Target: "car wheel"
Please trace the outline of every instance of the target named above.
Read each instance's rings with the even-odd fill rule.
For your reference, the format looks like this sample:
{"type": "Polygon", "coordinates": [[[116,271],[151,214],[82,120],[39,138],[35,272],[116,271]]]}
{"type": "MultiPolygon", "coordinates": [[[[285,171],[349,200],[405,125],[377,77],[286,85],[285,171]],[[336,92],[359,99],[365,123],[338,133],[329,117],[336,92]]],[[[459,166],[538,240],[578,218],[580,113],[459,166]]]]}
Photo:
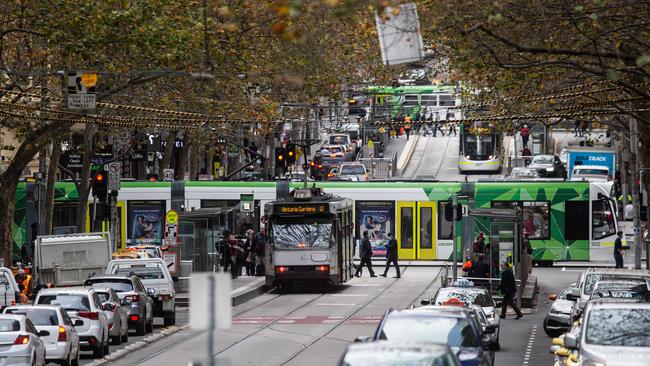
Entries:
{"type": "Polygon", "coordinates": [[[71,366],[72,364],[72,349],[71,349],[67,359],[60,362],[60,365],[63,366],[71,366]]]}
{"type": "Polygon", "coordinates": [[[167,326],[175,325],[176,320],[175,317],[175,311],[170,311],[172,312],[168,312],[164,313],[164,325],[167,326]]]}
{"type": "Polygon", "coordinates": [[[103,358],[105,354],[104,341],[103,343],[103,340],[98,343],[93,350],[93,357],[96,358],[103,358]]]}
{"type": "Polygon", "coordinates": [[[153,331],[153,316],[152,316],[149,321],[146,325],[146,332],[148,333],[152,333],[153,331]]]}
{"type": "Polygon", "coordinates": [[[104,344],[104,354],[107,355],[110,353],[109,341],[109,337],[107,337],[104,344]]]}
{"type": "Polygon", "coordinates": [[[121,340],[123,343],[127,343],[128,341],[128,327],[127,329],[123,335],[121,336],[121,340]]]}
{"type": "Polygon", "coordinates": [[[136,335],[137,335],[141,336],[146,334],[146,320],[143,318],[141,322],[141,323],[136,325],[136,335]]]}
{"type": "Polygon", "coordinates": [[[79,360],[80,354],[79,356],[79,351],[78,349],[75,356],[71,361],[71,366],[79,366],[79,360]]]}
{"type": "Polygon", "coordinates": [[[559,330],[552,329],[548,328],[547,323],[547,319],[545,319],[543,323],[544,330],[547,335],[552,338],[554,338],[558,337],[564,333],[563,331],[559,330]]]}
{"type": "Polygon", "coordinates": [[[121,335],[116,335],[118,336],[112,336],[110,340],[110,344],[111,343],[114,345],[120,345],[122,343],[122,339],[121,335]]]}

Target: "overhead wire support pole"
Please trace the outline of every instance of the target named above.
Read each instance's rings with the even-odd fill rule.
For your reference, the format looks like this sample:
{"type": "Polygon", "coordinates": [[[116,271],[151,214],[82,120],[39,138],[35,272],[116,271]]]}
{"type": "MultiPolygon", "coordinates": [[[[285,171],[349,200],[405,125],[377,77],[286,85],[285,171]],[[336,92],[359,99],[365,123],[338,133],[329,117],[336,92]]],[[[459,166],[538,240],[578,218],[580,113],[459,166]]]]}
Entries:
{"type": "Polygon", "coordinates": [[[638,129],[638,121],[633,117],[630,121],[630,147],[633,159],[633,180],[632,189],[633,211],[633,221],[634,239],[635,249],[634,247],[635,259],[634,264],[636,269],[641,269],[642,249],[642,245],[643,239],[640,226],[640,187],[639,181],[640,165],[638,129]]]}
{"type": "Polygon", "coordinates": [[[452,230],[453,234],[452,256],[453,260],[453,267],[452,274],[454,283],[457,279],[458,254],[457,251],[457,235],[456,224],[458,219],[457,215],[458,197],[455,193],[452,197],[453,222],[452,230]]]}

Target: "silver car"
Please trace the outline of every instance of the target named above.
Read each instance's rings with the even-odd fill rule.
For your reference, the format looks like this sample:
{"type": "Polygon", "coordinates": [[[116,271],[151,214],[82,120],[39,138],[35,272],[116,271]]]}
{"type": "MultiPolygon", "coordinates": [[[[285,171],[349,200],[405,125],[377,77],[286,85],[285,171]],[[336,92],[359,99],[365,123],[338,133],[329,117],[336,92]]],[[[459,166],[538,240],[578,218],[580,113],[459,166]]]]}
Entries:
{"type": "Polygon", "coordinates": [[[45,366],[45,346],[40,336],[48,336],[50,332],[42,331],[39,333],[31,321],[25,315],[18,315],[2,314],[0,317],[0,366],[45,366]]]}
{"type": "Polygon", "coordinates": [[[598,299],[589,301],[585,307],[582,328],[581,332],[577,334],[567,333],[564,339],[564,344],[566,348],[573,350],[579,349],[579,365],[633,366],[646,366],[650,357],[649,335],[650,331],[650,304],[645,302],[612,300],[613,299],[598,299]]]}
{"type": "Polygon", "coordinates": [[[549,299],[554,301],[549,311],[544,320],[544,332],[550,337],[558,337],[569,329],[571,325],[571,315],[576,302],[568,299],[567,300],[567,295],[571,293],[577,287],[577,283],[571,283],[563,289],[563,291],[559,294],[550,294],[549,299]]]}
{"type": "Polygon", "coordinates": [[[59,306],[43,305],[20,305],[8,307],[3,310],[5,314],[25,315],[33,324],[38,332],[47,331],[50,335],[42,335],[41,338],[45,345],[46,351],[46,358],[48,362],[56,362],[63,365],[79,365],[79,337],[71,320],[64,309],[59,306]]]}
{"type": "Polygon", "coordinates": [[[388,366],[413,365],[461,366],[461,362],[448,346],[436,344],[386,341],[379,341],[362,344],[356,343],[348,346],[340,361],[339,366],[356,366],[379,365],[388,366]]]}
{"type": "Polygon", "coordinates": [[[125,306],[122,306],[122,303],[115,291],[111,288],[107,288],[105,289],[96,289],[96,290],[108,319],[109,325],[109,334],[112,344],[119,345],[123,342],[128,342],[128,319],[127,315],[128,311],[125,306]]]}

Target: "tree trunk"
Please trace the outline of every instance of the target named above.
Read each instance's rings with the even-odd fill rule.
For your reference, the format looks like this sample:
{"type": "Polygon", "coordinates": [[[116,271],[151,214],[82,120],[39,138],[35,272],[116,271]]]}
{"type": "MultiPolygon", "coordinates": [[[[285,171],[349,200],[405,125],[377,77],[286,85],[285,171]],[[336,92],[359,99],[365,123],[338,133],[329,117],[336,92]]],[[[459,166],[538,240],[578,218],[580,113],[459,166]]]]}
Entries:
{"type": "Polygon", "coordinates": [[[162,159],[160,163],[160,167],[161,173],[164,172],[164,169],[170,169],[171,163],[177,131],[171,130],[168,135],[162,159]]]}
{"type": "Polygon", "coordinates": [[[45,208],[45,220],[44,226],[46,235],[51,235],[53,227],[52,228],[53,218],[56,175],[60,158],[62,153],[60,144],[56,140],[53,144],[52,152],[50,158],[47,175],[46,197],[45,208]]]}
{"type": "Polygon", "coordinates": [[[80,179],[77,186],[79,197],[79,202],[77,210],[77,231],[81,233],[86,231],[86,216],[89,196],[91,175],[91,163],[95,148],[94,146],[95,126],[91,124],[87,124],[84,131],[84,141],[83,164],[80,179]]]}
{"type": "Polygon", "coordinates": [[[179,164],[177,168],[175,180],[183,180],[188,166],[188,161],[189,151],[191,148],[192,143],[192,139],[190,135],[186,132],[183,138],[183,147],[180,155],[179,164]]]}
{"type": "Polygon", "coordinates": [[[2,211],[0,215],[0,244],[0,260],[3,260],[2,266],[10,266],[12,262],[12,253],[15,243],[13,239],[13,226],[15,203],[15,195],[18,182],[20,175],[13,175],[4,173],[0,181],[0,207],[2,211]]]}

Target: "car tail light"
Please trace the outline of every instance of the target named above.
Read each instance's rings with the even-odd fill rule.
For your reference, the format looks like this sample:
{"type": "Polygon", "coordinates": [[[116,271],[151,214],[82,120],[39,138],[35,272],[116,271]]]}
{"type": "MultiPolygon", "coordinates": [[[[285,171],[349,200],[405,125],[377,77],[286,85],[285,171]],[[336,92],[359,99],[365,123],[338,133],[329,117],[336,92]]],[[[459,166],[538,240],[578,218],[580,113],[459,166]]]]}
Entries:
{"type": "Polygon", "coordinates": [[[320,272],[325,272],[329,271],[329,266],[325,265],[320,265],[322,266],[318,266],[317,265],[316,270],[320,272]]]}
{"type": "Polygon", "coordinates": [[[129,302],[134,303],[140,302],[140,296],[137,294],[133,295],[129,295],[125,296],[125,300],[129,302]]]}
{"type": "Polygon", "coordinates": [[[88,339],[89,345],[93,346],[97,344],[97,339],[95,337],[91,337],[88,339]]]}
{"type": "Polygon", "coordinates": [[[135,315],[131,315],[130,318],[131,321],[135,322],[139,321],[139,316],[134,314],[135,315]]]}
{"type": "Polygon", "coordinates": [[[99,313],[97,312],[93,312],[81,311],[83,312],[78,312],[78,316],[92,320],[98,320],[99,316],[99,313]]]}
{"type": "Polygon", "coordinates": [[[275,268],[275,272],[278,273],[284,273],[288,271],[288,267],[284,266],[276,266],[275,268]]]}
{"type": "Polygon", "coordinates": [[[24,345],[28,343],[29,343],[29,336],[27,335],[21,335],[17,337],[13,344],[16,345],[24,345]]]}
{"type": "Polygon", "coordinates": [[[63,342],[67,341],[67,334],[65,329],[63,326],[59,326],[58,331],[58,340],[59,342],[63,342]]]}

